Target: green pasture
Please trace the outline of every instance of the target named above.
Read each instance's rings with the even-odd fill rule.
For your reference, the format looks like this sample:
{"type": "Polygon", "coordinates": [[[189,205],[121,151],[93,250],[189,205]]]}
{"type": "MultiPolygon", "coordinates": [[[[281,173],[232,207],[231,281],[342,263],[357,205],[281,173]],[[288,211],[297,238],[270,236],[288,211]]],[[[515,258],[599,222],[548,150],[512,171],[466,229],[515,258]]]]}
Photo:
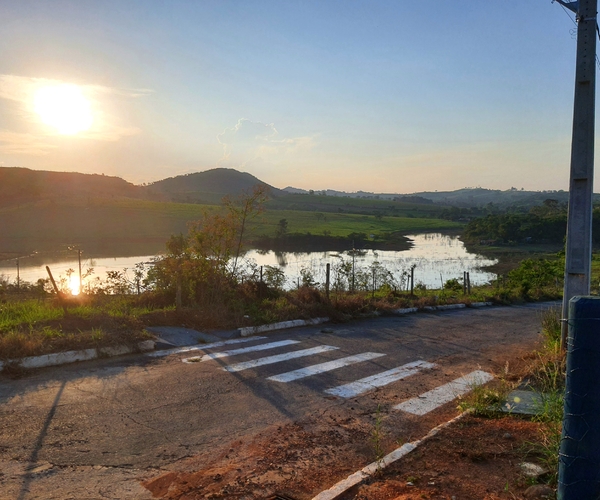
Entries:
{"type": "Polygon", "coordinates": [[[379,235],[387,233],[398,232],[406,234],[443,230],[457,229],[463,227],[460,223],[439,219],[432,219],[397,217],[384,216],[378,217],[371,215],[336,213],[326,213],[303,211],[281,210],[268,210],[252,224],[252,233],[258,235],[275,236],[281,220],[286,219],[288,233],[300,233],[304,234],[337,236],[344,237],[352,233],[361,233],[379,235]]]}
{"type": "Polygon", "coordinates": [[[268,206],[278,210],[298,210],[321,211],[331,212],[336,211],[361,213],[370,212],[375,212],[393,214],[410,214],[416,217],[430,217],[441,212],[444,207],[438,205],[428,204],[420,204],[401,202],[390,200],[370,198],[358,198],[301,194],[287,196],[273,199],[268,202],[268,206]]]}
{"type": "MultiPolygon", "coordinates": [[[[219,210],[218,206],[113,198],[83,198],[75,200],[48,200],[0,209],[0,226],[2,230],[0,253],[43,251],[52,251],[74,244],[93,252],[97,255],[150,253],[163,250],[165,241],[173,234],[186,233],[190,222],[201,219],[204,213],[219,210]]],[[[392,232],[409,233],[455,229],[463,227],[459,223],[434,218],[406,217],[298,210],[275,210],[267,203],[265,211],[251,221],[248,236],[276,236],[280,220],[287,219],[289,233],[310,233],[314,235],[346,236],[352,233],[361,233],[379,235],[392,232]]]]}

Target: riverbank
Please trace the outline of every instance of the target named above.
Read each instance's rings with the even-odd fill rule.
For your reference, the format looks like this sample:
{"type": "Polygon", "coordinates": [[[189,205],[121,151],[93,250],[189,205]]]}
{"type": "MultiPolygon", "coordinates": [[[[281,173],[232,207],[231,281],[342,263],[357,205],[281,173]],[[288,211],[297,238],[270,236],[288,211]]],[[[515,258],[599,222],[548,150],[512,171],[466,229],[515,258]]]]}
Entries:
{"type": "Polygon", "coordinates": [[[401,251],[410,250],[413,246],[412,240],[403,233],[395,232],[390,234],[380,235],[367,235],[363,233],[356,233],[345,236],[318,235],[310,234],[291,234],[280,237],[261,237],[251,241],[251,246],[259,250],[268,251],[301,253],[318,252],[341,252],[355,250],[380,250],[401,251]]]}
{"type": "Polygon", "coordinates": [[[526,259],[542,259],[554,260],[559,258],[559,254],[565,247],[560,244],[524,244],[500,246],[492,246],[482,245],[465,242],[465,246],[469,252],[476,253],[491,259],[498,260],[496,264],[482,267],[487,271],[495,274],[504,275],[519,266],[520,262],[526,259]]]}

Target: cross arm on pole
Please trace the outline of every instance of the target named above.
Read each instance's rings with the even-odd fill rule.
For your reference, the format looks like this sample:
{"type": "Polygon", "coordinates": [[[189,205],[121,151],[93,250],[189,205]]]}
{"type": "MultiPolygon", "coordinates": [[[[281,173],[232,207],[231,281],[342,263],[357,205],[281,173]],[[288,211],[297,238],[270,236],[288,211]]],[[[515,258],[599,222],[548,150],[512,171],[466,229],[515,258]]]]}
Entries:
{"type": "Polygon", "coordinates": [[[566,8],[577,14],[578,12],[579,2],[577,1],[578,0],[569,2],[562,0],[552,0],[557,2],[566,8]]]}

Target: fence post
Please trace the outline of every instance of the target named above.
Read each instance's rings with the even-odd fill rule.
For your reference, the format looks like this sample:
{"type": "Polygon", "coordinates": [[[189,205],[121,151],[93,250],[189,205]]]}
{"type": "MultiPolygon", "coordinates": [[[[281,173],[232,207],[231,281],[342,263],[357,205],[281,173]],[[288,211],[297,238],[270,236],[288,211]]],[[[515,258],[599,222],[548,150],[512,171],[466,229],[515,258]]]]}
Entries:
{"type": "Polygon", "coordinates": [[[54,289],[57,295],[57,298],[63,309],[64,314],[67,315],[68,311],[62,294],[59,290],[49,267],[50,266],[46,266],[46,269],[49,276],[54,289]]]}
{"type": "Polygon", "coordinates": [[[471,292],[470,274],[471,273],[467,272],[466,272],[467,284],[467,292],[470,296],[471,292]]]}
{"type": "Polygon", "coordinates": [[[182,273],[178,272],[176,282],[176,310],[180,310],[182,307],[182,291],[181,274],[182,273]]]}
{"type": "Polygon", "coordinates": [[[467,291],[467,275],[466,271],[463,271],[463,295],[466,295],[467,291]]]}
{"type": "Polygon", "coordinates": [[[410,286],[410,290],[411,296],[414,296],[414,273],[415,265],[412,265],[411,268],[410,286]]]}
{"type": "Polygon", "coordinates": [[[373,269],[372,286],[372,300],[374,300],[375,291],[376,285],[376,273],[375,269],[373,269]]]}
{"type": "Polygon", "coordinates": [[[325,283],[326,298],[329,300],[330,277],[330,263],[327,263],[326,266],[326,285],[325,283]]]}
{"type": "Polygon", "coordinates": [[[598,333],[600,318],[600,297],[576,296],[569,300],[566,375],[563,426],[559,453],[558,500],[590,500],[600,498],[600,383],[600,364],[597,359],[600,352],[600,337],[598,333]]]}

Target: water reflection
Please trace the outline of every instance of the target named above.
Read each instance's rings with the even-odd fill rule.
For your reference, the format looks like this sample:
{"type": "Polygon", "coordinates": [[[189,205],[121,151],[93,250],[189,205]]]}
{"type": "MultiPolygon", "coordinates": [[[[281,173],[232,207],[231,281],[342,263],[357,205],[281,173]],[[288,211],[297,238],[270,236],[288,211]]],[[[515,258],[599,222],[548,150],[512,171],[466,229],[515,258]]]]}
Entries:
{"type": "Polygon", "coordinates": [[[430,288],[439,288],[442,283],[452,278],[462,278],[464,272],[470,272],[471,283],[475,285],[483,284],[494,278],[494,274],[481,270],[481,267],[492,265],[498,261],[475,254],[469,253],[462,242],[458,237],[433,233],[428,234],[408,235],[413,244],[412,248],[402,251],[364,250],[340,252],[284,253],[249,251],[244,258],[253,260],[260,266],[277,266],[284,269],[290,287],[297,282],[302,268],[311,270],[317,282],[324,282],[327,262],[333,266],[343,261],[354,261],[355,268],[367,268],[377,261],[398,278],[415,264],[415,283],[421,283],[430,288]]]}
{"type": "MultiPolygon", "coordinates": [[[[245,262],[254,262],[259,266],[274,266],[284,270],[288,287],[294,287],[301,275],[301,269],[309,269],[317,282],[324,283],[327,263],[334,266],[344,262],[352,262],[356,269],[369,267],[376,261],[398,278],[415,264],[415,283],[421,283],[430,288],[440,288],[441,284],[451,278],[462,278],[465,271],[470,273],[471,284],[483,284],[494,278],[493,274],[481,270],[481,267],[491,265],[498,262],[476,254],[469,253],[462,242],[456,237],[434,233],[407,236],[412,240],[413,245],[409,250],[399,251],[365,250],[342,252],[320,252],[298,253],[250,250],[244,257],[245,262]]],[[[66,275],[68,269],[78,269],[77,258],[59,259],[40,255],[20,259],[20,280],[34,282],[41,278],[47,278],[45,265],[49,264],[55,276],[66,275]]],[[[84,271],[90,267],[94,268],[94,277],[105,278],[108,271],[121,271],[125,268],[132,270],[137,262],[150,262],[152,255],[134,257],[124,257],[85,259],[81,263],[84,271]]],[[[16,282],[16,261],[0,261],[0,274],[16,282]]]]}

